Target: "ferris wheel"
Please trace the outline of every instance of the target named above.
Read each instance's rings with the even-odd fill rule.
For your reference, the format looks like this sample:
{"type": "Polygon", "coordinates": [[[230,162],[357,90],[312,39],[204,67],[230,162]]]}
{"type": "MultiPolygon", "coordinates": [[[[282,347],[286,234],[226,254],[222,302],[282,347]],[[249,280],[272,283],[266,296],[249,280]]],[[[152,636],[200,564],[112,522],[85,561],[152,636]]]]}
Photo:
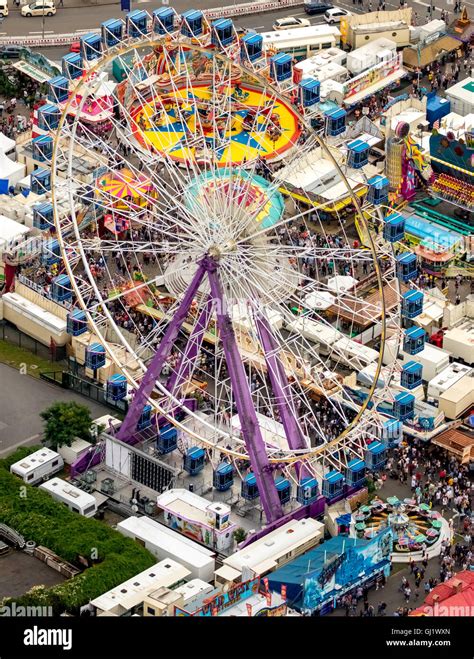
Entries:
{"type": "Polygon", "coordinates": [[[369,248],[361,248],[345,225],[342,199],[351,202],[362,226],[378,213],[367,197],[355,194],[347,166],[333,147],[313,131],[307,119],[295,109],[273,65],[243,59],[241,45],[210,47],[182,31],[163,37],[141,33],[100,50],[88,61],[92,40],[83,39],[82,73],[67,81],[67,93],[56,80],[57,104],[49,107],[52,143],[51,182],[53,200],[58,190],[67,190],[71,215],[55,215],[56,230],[66,272],[52,286],[73,306],[68,318],[74,335],[90,330],[89,365],[96,373],[108,355],[116,367],[116,398],[131,390],[133,399],[116,437],[126,442],[148,424],[152,411],[178,428],[182,443],[204,447],[215,461],[223,453],[235,466],[250,461],[268,522],[282,516],[273,473],[278,468],[297,484],[304,475],[317,478],[362,456],[378,419],[376,410],[368,410],[382,364],[387,317],[384,298],[387,284],[398,292],[390,250],[369,240],[369,248]],[[347,396],[345,386],[364,365],[367,358],[375,365],[374,380],[364,401],[355,402],[347,396]],[[378,318],[378,348],[365,358],[354,339],[364,316],[378,318]],[[311,196],[310,163],[329,169],[334,197],[311,196]],[[124,80],[104,93],[104,72],[111,70],[112,62],[121,64],[124,80]],[[85,121],[86,112],[101,114],[102,122],[85,121]],[[364,279],[370,280],[371,296],[362,295],[364,279]]]}

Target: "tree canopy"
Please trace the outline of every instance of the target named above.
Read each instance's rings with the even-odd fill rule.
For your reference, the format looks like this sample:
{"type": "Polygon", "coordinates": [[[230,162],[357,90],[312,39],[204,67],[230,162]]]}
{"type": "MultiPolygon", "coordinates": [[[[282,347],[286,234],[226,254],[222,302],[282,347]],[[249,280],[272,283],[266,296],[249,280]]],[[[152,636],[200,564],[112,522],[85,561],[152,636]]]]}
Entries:
{"type": "Polygon", "coordinates": [[[44,422],[44,435],[43,442],[55,450],[62,446],[70,446],[72,442],[75,438],[81,438],[88,441],[93,440],[90,432],[92,421],[90,411],[87,407],[72,401],[70,402],[56,402],[46,409],[40,415],[44,422]]]}

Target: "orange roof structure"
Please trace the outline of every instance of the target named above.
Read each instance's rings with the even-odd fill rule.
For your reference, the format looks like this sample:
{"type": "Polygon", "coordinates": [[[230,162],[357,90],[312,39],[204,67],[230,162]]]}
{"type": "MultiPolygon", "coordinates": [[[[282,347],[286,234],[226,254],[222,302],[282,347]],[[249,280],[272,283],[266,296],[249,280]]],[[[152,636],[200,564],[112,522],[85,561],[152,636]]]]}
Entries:
{"type": "Polygon", "coordinates": [[[467,434],[455,428],[451,428],[432,438],[432,443],[441,447],[453,454],[463,462],[469,462],[469,459],[474,458],[474,437],[471,437],[467,434]]]}

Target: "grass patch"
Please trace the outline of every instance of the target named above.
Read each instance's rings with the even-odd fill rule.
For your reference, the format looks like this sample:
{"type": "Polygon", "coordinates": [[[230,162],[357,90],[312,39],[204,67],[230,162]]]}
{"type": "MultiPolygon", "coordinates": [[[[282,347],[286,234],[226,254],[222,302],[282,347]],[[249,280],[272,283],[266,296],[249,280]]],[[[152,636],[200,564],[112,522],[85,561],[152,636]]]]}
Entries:
{"type": "Polygon", "coordinates": [[[49,548],[62,558],[83,569],[84,565],[88,566],[82,573],[67,581],[49,588],[36,586],[19,598],[3,600],[5,606],[14,601],[23,606],[52,606],[55,616],[65,611],[77,614],[80,607],[105,592],[157,563],[155,557],[142,546],[97,520],[84,517],[70,511],[44,491],[27,485],[20,479],[9,472],[9,466],[40,447],[35,446],[20,448],[6,459],[0,461],[0,520],[20,533],[27,539],[49,548]]]}
{"type": "Polygon", "coordinates": [[[41,372],[51,370],[59,370],[54,368],[54,362],[35,354],[29,350],[14,345],[4,340],[0,340],[0,362],[13,367],[18,370],[25,366],[28,375],[39,378],[41,372]]]}

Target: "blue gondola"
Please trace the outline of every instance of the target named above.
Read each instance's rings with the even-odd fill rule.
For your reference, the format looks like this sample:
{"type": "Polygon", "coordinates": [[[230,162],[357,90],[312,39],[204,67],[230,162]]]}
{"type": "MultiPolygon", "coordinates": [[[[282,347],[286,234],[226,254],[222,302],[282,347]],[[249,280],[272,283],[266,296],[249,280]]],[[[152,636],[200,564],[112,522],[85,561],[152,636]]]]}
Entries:
{"type": "Polygon", "coordinates": [[[204,468],[205,462],[205,452],[203,448],[197,447],[192,447],[188,449],[183,459],[183,466],[184,470],[188,472],[192,476],[196,475],[201,472],[204,468]]]}
{"type": "Polygon", "coordinates": [[[124,26],[123,21],[118,19],[110,19],[101,23],[101,32],[102,40],[106,47],[109,48],[113,47],[119,44],[123,40],[123,36],[124,26]]]}
{"type": "Polygon", "coordinates": [[[127,381],[125,376],[121,374],[114,374],[107,380],[106,387],[106,393],[108,398],[114,401],[122,400],[127,394],[127,381]]]}
{"type": "Polygon", "coordinates": [[[350,168],[358,169],[363,167],[368,164],[369,144],[359,139],[357,139],[352,141],[347,144],[348,154],[347,161],[350,168]]]}
{"type": "Polygon", "coordinates": [[[216,490],[221,491],[226,491],[232,487],[234,479],[234,471],[233,467],[230,463],[226,462],[221,462],[213,473],[213,486],[216,490]]]}
{"type": "Polygon", "coordinates": [[[181,16],[182,20],[181,27],[181,34],[186,37],[193,38],[197,37],[203,34],[203,15],[201,11],[191,9],[184,12],[181,16]]]}
{"type": "Polygon", "coordinates": [[[402,295],[402,317],[411,319],[419,315],[423,312],[423,302],[424,296],[421,291],[414,290],[410,290],[402,295]]]}
{"type": "Polygon", "coordinates": [[[307,505],[317,500],[319,496],[319,490],[318,483],[316,479],[312,477],[304,477],[298,485],[297,490],[297,495],[296,497],[297,501],[303,505],[307,505]]]}
{"type": "Polygon", "coordinates": [[[172,8],[168,7],[162,7],[158,9],[153,11],[153,29],[155,33],[161,35],[173,33],[174,29],[175,12],[172,8]]]}
{"type": "Polygon", "coordinates": [[[292,56],[288,54],[284,53],[278,53],[270,58],[270,75],[273,80],[279,82],[284,82],[292,77],[292,56]]]}
{"type": "Polygon", "coordinates": [[[89,33],[80,37],[81,47],[81,51],[83,58],[87,61],[93,61],[101,57],[102,53],[102,44],[101,35],[93,33],[89,33]]]}
{"type": "Polygon", "coordinates": [[[405,388],[410,390],[416,388],[422,384],[422,365],[415,361],[410,361],[403,365],[401,376],[401,386],[405,388]]]}
{"type": "Polygon", "coordinates": [[[148,32],[148,15],[146,11],[142,10],[135,10],[128,13],[126,17],[126,27],[128,36],[132,38],[138,38],[147,34],[148,32]]]}
{"type": "Polygon", "coordinates": [[[85,366],[90,369],[94,370],[94,371],[104,366],[106,361],[106,352],[104,346],[98,343],[94,343],[86,347],[85,362],[85,366]]]}
{"type": "Polygon", "coordinates": [[[211,43],[216,47],[229,45],[234,39],[234,35],[233,20],[226,18],[215,20],[212,24],[211,43]]]}
{"type": "Polygon", "coordinates": [[[62,72],[64,76],[70,80],[79,79],[83,74],[83,68],[82,57],[80,53],[68,53],[62,57],[62,72]]]}
{"type": "Polygon", "coordinates": [[[53,207],[52,203],[48,202],[41,203],[33,205],[33,226],[38,229],[42,231],[49,229],[54,225],[53,216],[53,207]]]}
{"type": "Polygon", "coordinates": [[[394,212],[385,217],[384,227],[383,231],[383,235],[386,240],[392,243],[400,241],[404,239],[405,229],[405,220],[403,216],[396,212],[394,212]]]}
{"type": "Polygon", "coordinates": [[[376,175],[368,179],[368,193],[367,198],[369,202],[374,205],[378,205],[387,203],[388,199],[389,189],[389,181],[387,177],[380,175],[376,175]]]}
{"type": "Polygon", "coordinates": [[[283,505],[287,504],[291,498],[291,485],[289,480],[281,476],[275,480],[275,485],[281,504],[283,505]]]}
{"type": "Polygon", "coordinates": [[[87,321],[85,313],[80,309],[74,309],[67,317],[67,333],[72,336],[78,336],[86,332],[88,328],[87,321]]]}
{"type": "Polygon", "coordinates": [[[326,132],[327,136],[336,136],[342,134],[346,129],[346,119],[347,113],[344,109],[340,108],[336,108],[325,112],[326,132]]]}
{"type": "Polygon", "coordinates": [[[156,443],[158,451],[162,454],[167,454],[172,452],[177,448],[177,444],[178,434],[176,428],[170,424],[166,424],[159,429],[159,434],[157,438],[156,443]]]}
{"type": "Polygon", "coordinates": [[[49,131],[54,130],[58,127],[60,119],[61,113],[59,109],[56,105],[48,103],[42,106],[38,110],[38,127],[42,130],[49,131]]]}
{"type": "Polygon", "coordinates": [[[256,478],[253,473],[249,473],[242,481],[241,488],[241,495],[243,499],[249,500],[253,500],[259,497],[259,493],[256,478]]]}
{"type": "Polygon", "coordinates": [[[32,141],[32,151],[33,159],[38,162],[49,162],[51,161],[53,146],[53,140],[51,136],[47,135],[40,135],[42,136],[35,137],[32,141]]]}
{"type": "Polygon", "coordinates": [[[263,46],[263,39],[262,35],[250,33],[245,35],[241,40],[241,55],[242,59],[254,62],[262,56],[263,46]]]}
{"type": "Polygon", "coordinates": [[[393,413],[396,418],[402,422],[413,418],[414,414],[415,396],[411,394],[402,392],[396,395],[393,406],[393,413]]]}
{"type": "Polygon", "coordinates": [[[401,421],[394,419],[388,419],[383,422],[382,433],[383,443],[390,448],[392,448],[399,445],[403,437],[403,426],[401,421]]]}
{"type": "Polygon", "coordinates": [[[51,191],[51,171],[46,168],[39,168],[31,173],[31,191],[38,195],[42,195],[46,193],[51,191]]]}
{"type": "Polygon", "coordinates": [[[348,462],[346,469],[346,479],[347,485],[351,487],[362,486],[365,482],[366,465],[364,461],[359,458],[355,458],[348,462]]]}
{"type": "Polygon", "coordinates": [[[55,239],[50,239],[52,240],[47,240],[42,251],[41,258],[41,263],[44,265],[50,266],[61,261],[61,251],[59,242],[55,239]]]}
{"type": "Polygon", "coordinates": [[[404,331],[403,348],[404,352],[411,355],[415,355],[424,350],[426,338],[426,334],[425,330],[417,326],[413,326],[404,331]]]}
{"type": "Polygon", "coordinates": [[[50,291],[52,299],[58,302],[62,302],[68,300],[72,298],[73,293],[70,280],[67,275],[60,275],[52,279],[51,287],[50,291]]]}
{"type": "Polygon", "coordinates": [[[378,440],[375,440],[369,444],[365,452],[365,461],[368,469],[372,471],[383,469],[386,463],[387,459],[387,449],[385,444],[378,440]]]}
{"type": "Polygon", "coordinates": [[[320,101],[320,84],[319,80],[309,79],[302,79],[299,84],[299,94],[301,103],[303,107],[308,108],[319,103],[320,101]]]}
{"type": "Polygon", "coordinates": [[[48,89],[48,100],[54,103],[61,103],[67,101],[69,94],[69,80],[64,76],[57,76],[47,81],[48,89]]]}
{"type": "Polygon", "coordinates": [[[324,497],[330,501],[335,498],[342,494],[344,485],[344,477],[338,470],[333,470],[325,475],[322,482],[322,493],[324,497]]]}
{"type": "Polygon", "coordinates": [[[418,275],[417,260],[416,254],[409,252],[405,252],[396,256],[396,275],[399,280],[405,282],[416,279],[418,275]]]}
{"type": "Polygon", "coordinates": [[[145,405],[138,421],[137,426],[137,430],[140,431],[144,430],[151,426],[152,422],[151,415],[152,410],[151,405],[145,405]]]}

